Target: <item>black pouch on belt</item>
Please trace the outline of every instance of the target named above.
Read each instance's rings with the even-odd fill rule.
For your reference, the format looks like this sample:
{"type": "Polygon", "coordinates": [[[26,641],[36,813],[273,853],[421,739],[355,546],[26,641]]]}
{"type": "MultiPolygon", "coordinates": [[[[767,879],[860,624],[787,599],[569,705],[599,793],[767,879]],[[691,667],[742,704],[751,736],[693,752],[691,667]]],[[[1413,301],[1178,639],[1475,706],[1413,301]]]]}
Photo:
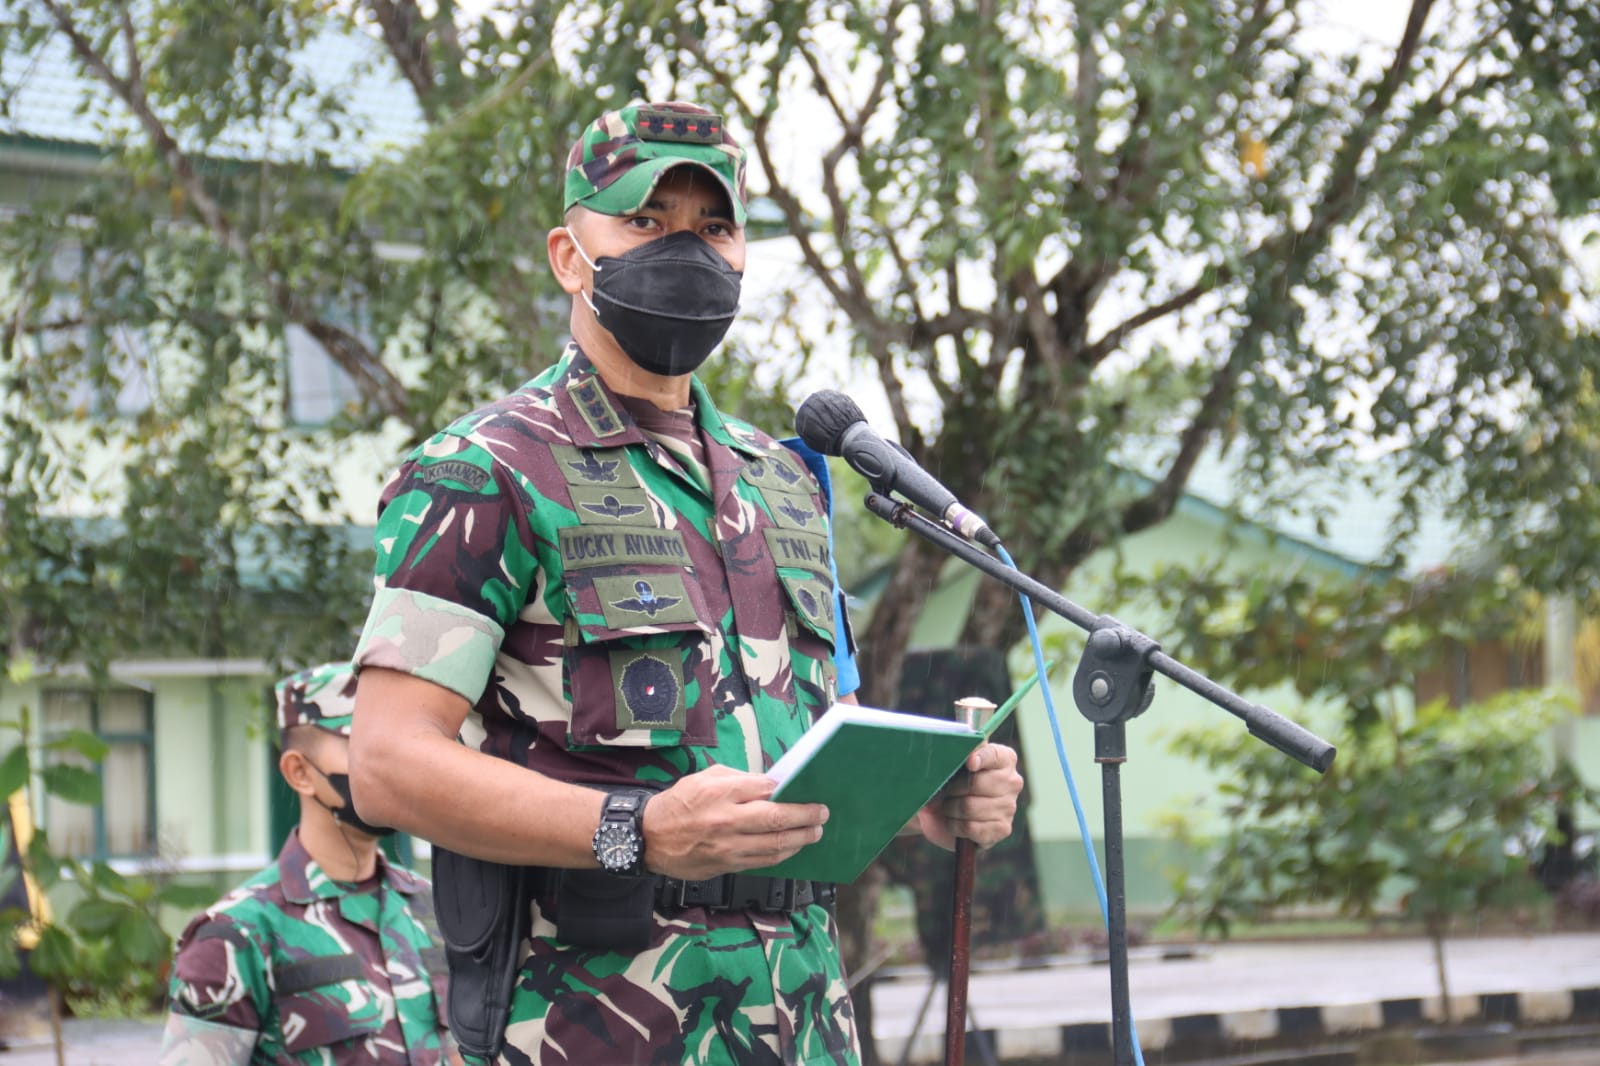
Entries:
{"type": "Polygon", "coordinates": [[[523,942],[529,931],[531,900],[542,872],[536,868],[504,865],[463,856],[437,846],[433,850],[434,905],[439,928],[445,943],[450,972],[447,1012],[450,1029],[465,1053],[492,1060],[500,1055],[523,942]]]}
{"type": "Polygon", "coordinates": [[[555,920],[558,938],[575,946],[622,951],[637,951],[649,946],[654,921],[653,914],[659,880],[658,876],[625,877],[598,870],[559,870],[555,920]]]}

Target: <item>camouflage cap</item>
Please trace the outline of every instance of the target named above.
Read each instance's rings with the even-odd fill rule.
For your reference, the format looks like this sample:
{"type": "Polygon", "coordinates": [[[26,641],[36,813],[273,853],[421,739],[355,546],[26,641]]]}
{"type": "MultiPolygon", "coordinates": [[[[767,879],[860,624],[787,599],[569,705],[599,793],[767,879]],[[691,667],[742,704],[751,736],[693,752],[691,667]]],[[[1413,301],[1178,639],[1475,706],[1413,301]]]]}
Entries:
{"type": "Polygon", "coordinates": [[[278,682],[275,688],[277,700],[277,722],[280,735],[295,725],[313,725],[346,737],[351,734],[356,688],[356,677],[352,662],[327,663],[300,671],[278,682]]]}
{"type": "Polygon", "coordinates": [[[693,163],[714,175],[729,195],[737,224],[744,225],[746,214],[746,153],[729,134],[720,116],[696,105],[681,102],[635,103],[607,112],[590,124],[568,154],[563,210],[579,205],[605,215],[622,215],[637,211],[645,204],[663,171],[675,166],[693,163]]]}

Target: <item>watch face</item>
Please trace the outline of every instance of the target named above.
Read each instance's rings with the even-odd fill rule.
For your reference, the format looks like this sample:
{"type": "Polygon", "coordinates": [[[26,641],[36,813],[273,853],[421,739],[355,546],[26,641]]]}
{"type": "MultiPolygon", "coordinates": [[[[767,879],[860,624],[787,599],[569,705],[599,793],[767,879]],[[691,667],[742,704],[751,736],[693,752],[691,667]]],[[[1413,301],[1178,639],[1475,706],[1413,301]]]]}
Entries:
{"type": "Polygon", "coordinates": [[[614,873],[626,872],[634,867],[639,858],[640,846],[639,838],[631,826],[615,824],[601,826],[595,835],[594,844],[595,854],[605,869],[614,873]]]}

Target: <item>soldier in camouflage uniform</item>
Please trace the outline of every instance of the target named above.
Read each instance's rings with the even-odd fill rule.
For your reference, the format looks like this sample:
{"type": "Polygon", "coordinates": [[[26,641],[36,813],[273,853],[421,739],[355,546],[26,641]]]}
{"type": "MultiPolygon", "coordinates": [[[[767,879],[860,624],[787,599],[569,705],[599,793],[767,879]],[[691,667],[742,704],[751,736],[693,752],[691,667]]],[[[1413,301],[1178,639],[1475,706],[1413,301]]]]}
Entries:
{"type": "Polygon", "coordinates": [[[159,1062],[163,1066],[234,1066],[280,1064],[431,1066],[459,1060],[441,1018],[447,968],[431,936],[432,906],[427,881],[385,861],[377,842],[382,831],[363,822],[349,801],[345,769],[356,678],[349,662],[302,670],[276,687],[282,775],[301,797],[301,819],[272,864],[195,918],[179,938],[171,981],[169,1014],[159,1062]]]}
{"type": "MultiPolygon", "coordinates": [[[[718,343],[733,317],[744,258],[744,154],[714,115],[685,103],[627,106],[590,124],[568,159],[565,224],[546,238],[552,270],[572,299],[572,343],[556,364],[510,395],[462,419],[415,450],[384,489],[377,531],[378,588],[356,656],[362,679],[351,754],[356,795],[376,816],[463,854],[557,874],[531,894],[531,931],[521,947],[501,1064],[829,1064],[858,1062],[859,1050],[825,887],[739,874],[784,859],[825,832],[823,806],[772,803],[766,770],[830,703],[854,687],[847,625],[829,554],[828,499],[802,455],[717,409],[693,371],[718,343]],[[646,886],[643,943],[611,948],[565,932],[570,886],[618,866],[600,840],[615,814],[642,838],[642,857],[624,872],[646,886]],[[619,813],[606,794],[645,790],[641,814],[619,813]]],[[[950,847],[957,832],[988,845],[1008,834],[1021,782],[1011,750],[987,745],[919,820],[926,835],[950,847]]]]}

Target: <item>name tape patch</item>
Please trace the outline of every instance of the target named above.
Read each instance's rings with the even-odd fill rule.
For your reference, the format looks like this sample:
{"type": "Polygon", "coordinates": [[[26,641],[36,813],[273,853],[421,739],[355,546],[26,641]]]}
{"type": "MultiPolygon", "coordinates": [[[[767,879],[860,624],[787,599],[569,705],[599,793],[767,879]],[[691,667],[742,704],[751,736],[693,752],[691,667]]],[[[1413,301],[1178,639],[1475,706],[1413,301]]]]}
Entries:
{"type": "Polygon", "coordinates": [[[779,567],[794,567],[803,568],[831,580],[831,558],[826,535],[812,533],[775,526],[763,530],[772,556],[779,567]]]}
{"type": "Polygon", "coordinates": [[[675,530],[643,529],[637,532],[599,528],[592,526],[563,527],[559,532],[561,557],[565,569],[574,570],[606,566],[634,564],[692,566],[682,533],[675,530]]]}

